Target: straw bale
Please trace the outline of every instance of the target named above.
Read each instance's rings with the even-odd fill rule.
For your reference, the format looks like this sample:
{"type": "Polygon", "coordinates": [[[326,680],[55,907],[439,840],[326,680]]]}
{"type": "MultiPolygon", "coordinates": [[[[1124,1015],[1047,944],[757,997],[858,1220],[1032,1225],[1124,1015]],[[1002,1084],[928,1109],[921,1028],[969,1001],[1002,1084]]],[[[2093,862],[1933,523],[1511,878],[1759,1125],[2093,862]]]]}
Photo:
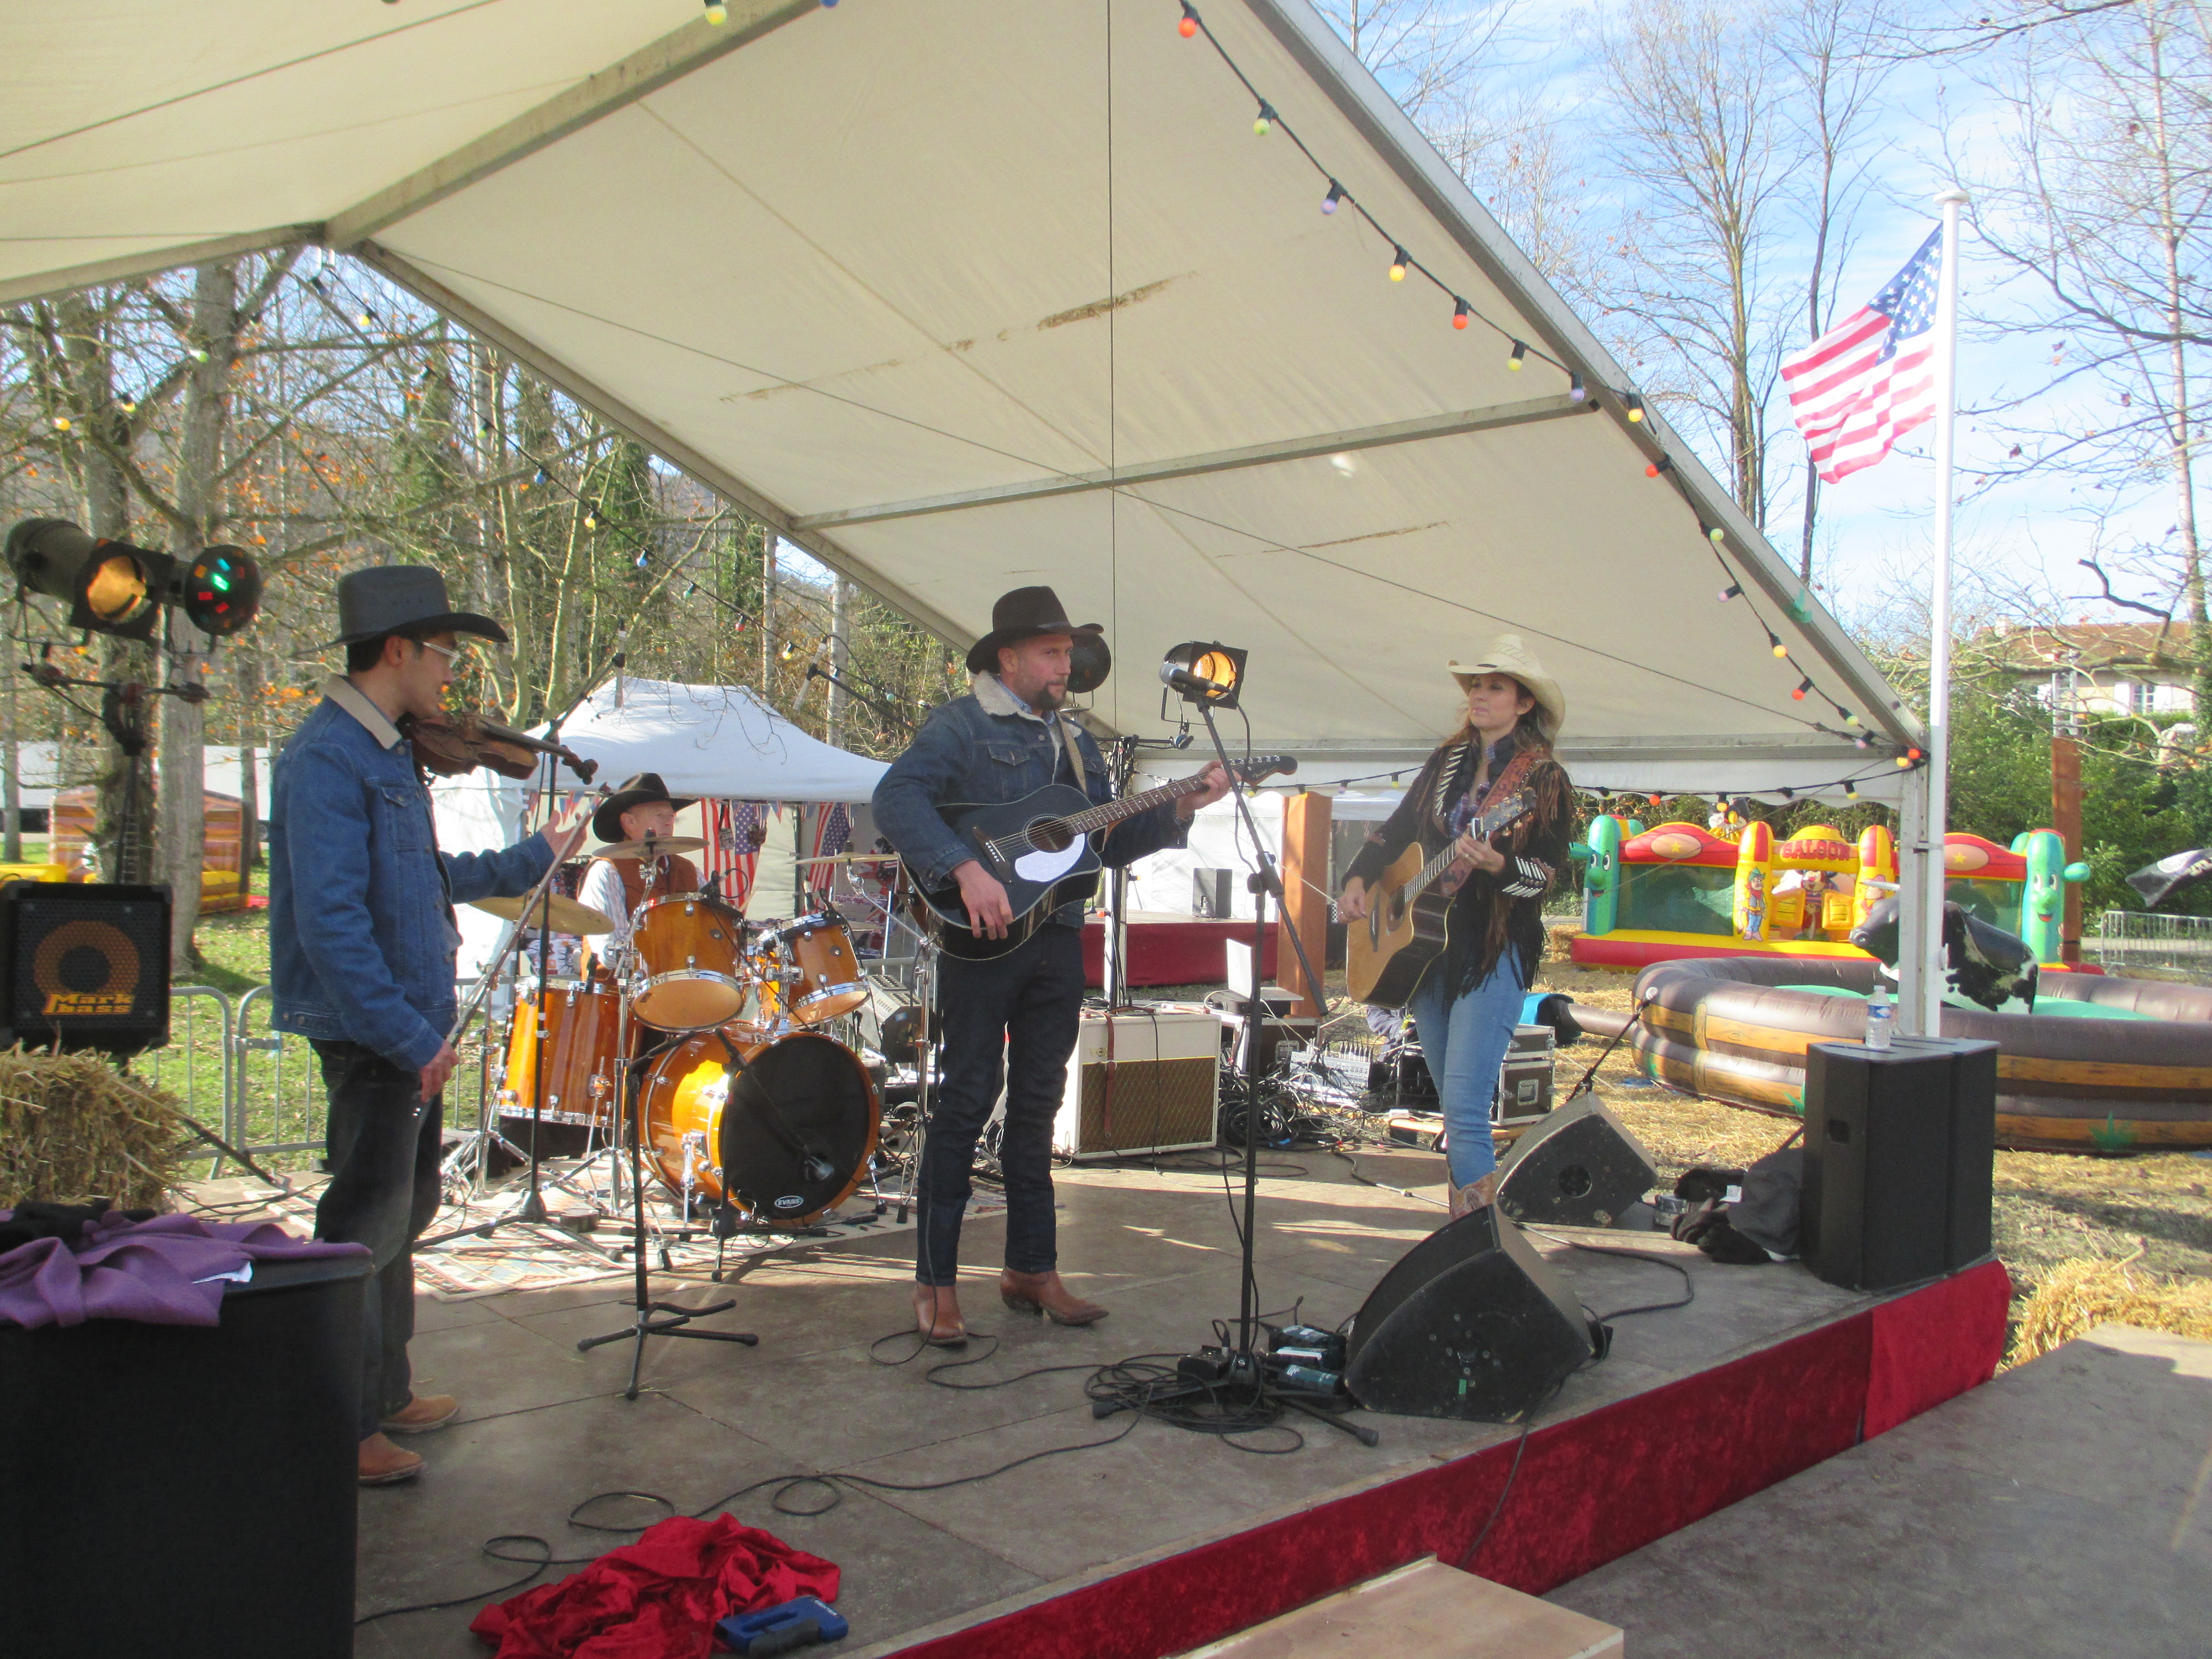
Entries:
{"type": "Polygon", "coordinates": [[[2169,1279],[2124,1261],[2075,1257],[2058,1263],[2043,1276],[2021,1312],[2008,1364],[2018,1364],[2041,1355],[2101,1323],[2114,1322],[2212,1340],[2212,1281],[2193,1277],[2169,1279]]]}
{"type": "Polygon", "coordinates": [[[177,1098],[117,1069],[111,1061],[91,1053],[52,1053],[17,1048],[0,1051],[0,1208],[32,1200],[75,1203],[106,1196],[121,1207],[164,1208],[168,1193],[179,1180],[191,1133],[177,1098]]]}

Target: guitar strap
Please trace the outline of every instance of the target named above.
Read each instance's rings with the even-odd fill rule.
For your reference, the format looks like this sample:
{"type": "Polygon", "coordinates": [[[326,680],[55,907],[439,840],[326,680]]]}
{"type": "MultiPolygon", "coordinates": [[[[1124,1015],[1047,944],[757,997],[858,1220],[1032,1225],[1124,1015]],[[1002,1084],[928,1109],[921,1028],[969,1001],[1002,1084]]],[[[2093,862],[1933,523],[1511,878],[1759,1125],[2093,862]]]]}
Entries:
{"type": "MultiPolygon", "coordinates": [[[[1510,797],[1534,768],[1540,757],[1538,751],[1530,748],[1522,748],[1516,751],[1503,770],[1487,786],[1484,798],[1486,801],[1504,799],[1510,797]]],[[[1474,793],[1472,785],[1459,804],[1461,810],[1455,810],[1452,816],[1462,824],[1472,822],[1480,811],[1472,805],[1474,793]]]]}
{"type": "Polygon", "coordinates": [[[1085,764],[1072,727],[1072,721],[1063,714],[1055,714],[1053,723],[1070,761],[1074,787],[1087,792],[1085,764]]]}

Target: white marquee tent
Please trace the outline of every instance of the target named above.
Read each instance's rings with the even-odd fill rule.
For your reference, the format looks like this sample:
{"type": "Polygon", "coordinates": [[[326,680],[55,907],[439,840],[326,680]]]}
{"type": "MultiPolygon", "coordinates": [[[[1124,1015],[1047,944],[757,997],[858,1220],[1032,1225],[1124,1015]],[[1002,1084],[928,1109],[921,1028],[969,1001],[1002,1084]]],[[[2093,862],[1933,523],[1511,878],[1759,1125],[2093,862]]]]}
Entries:
{"type": "Polygon", "coordinates": [[[1583,783],[1689,791],[1839,790],[1902,803],[1911,846],[1925,790],[1888,757],[1921,735],[1894,694],[1662,420],[1643,412],[1632,374],[1610,358],[1304,0],[1202,0],[1207,33],[1183,39],[1176,0],[731,0],[720,27],[692,0],[409,0],[403,7],[300,6],[285,0],[115,0],[98,9],[15,6],[0,16],[0,57],[15,69],[0,119],[0,302],[301,240],[352,252],[521,358],[817,556],[956,641],[975,637],[1004,587],[1048,580],[1082,618],[1105,622],[1121,660],[1096,712],[1121,732],[1166,732],[1150,667],[1175,641],[1222,639],[1252,649],[1247,708],[1257,747],[1299,752],[1308,781],[1409,765],[1449,721],[1443,661],[1517,631],[1561,679],[1571,708],[1563,757],[1583,783]],[[1331,178],[1358,206],[1318,211],[1331,178]],[[1399,247],[1419,267],[1401,283],[1385,276],[1399,247]],[[1256,137],[1257,94],[1279,125],[1256,137]]]}

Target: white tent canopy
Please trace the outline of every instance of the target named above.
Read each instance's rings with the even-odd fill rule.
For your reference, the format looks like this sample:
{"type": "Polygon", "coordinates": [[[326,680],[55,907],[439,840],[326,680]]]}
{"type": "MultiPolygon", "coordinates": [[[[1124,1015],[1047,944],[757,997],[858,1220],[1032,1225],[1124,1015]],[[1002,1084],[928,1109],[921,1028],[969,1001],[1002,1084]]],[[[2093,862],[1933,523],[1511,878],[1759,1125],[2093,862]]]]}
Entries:
{"type": "MultiPolygon", "coordinates": [[[[729,1],[719,27],[693,0],[411,1],[403,8],[300,6],[285,0],[117,0],[0,11],[0,60],[16,67],[0,117],[0,303],[304,240],[350,252],[479,332],[825,562],[955,642],[975,638],[1003,588],[1047,580],[1079,616],[1104,622],[1122,662],[1096,712],[1124,733],[1169,731],[1147,669],[1175,641],[1218,639],[1253,651],[1245,706],[1259,748],[1297,751],[1318,776],[1358,777],[1412,763],[1453,720],[1443,665],[1510,630],[1541,655],[1570,703],[1563,757],[1583,785],[1686,792],[1858,793],[1900,803],[1907,937],[1925,938],[1927,775],[1889,763],[1922,732],[1897,696],[1305,0],[1202,0],[1206,30],[1182,38],[1177,0],[729,1]],[[1353,205],[1317,212],[1332,179],[1353,205]],[[1395,252],[1419,268],[1387,281],[1395,252]]],[[[1924,963],[1906,962],[1904,1006],[1917,1006],[1924,963]]]]}
{"type": "MultiPolygon", "coordinates": [[[[599,763],[595,782],[611,787],[641,771],[658,772],[673,795],[793,803],[858,803],[868,801],[887,766],[817,739],[770,708],[750,689],[628,678],[600,686],[562,726],[560,742],[585,759],[599,763]]],[[[572,775],[562,767],[563,783],[574,783],[572,775]]]]}
{"type": "Polygon", "coordinates": [[[957,0],[817,8],[811,0],[733,0],[720,28],[690,0],[509,6],[414,0],[402,11],[241,0],[118,0],[91,18],[69,8],[13,8],[0,21],[0,52],[29,73],[0,111],[0,301],[305,238],[351,251],[521,357],[828,562],[957,641],[975,635],[1002,588],[1048,580],[1075,612],[1106,623],[1121,662],[1096,713],[1121,732],[1165,731],[1150,667],[1177,640],[1221,639],[1252,648],[1247,709],[1259,748],[1297,750],[1317,781],[1409,764],[1452,720],[1443,663],[1516,630],[1566,687],[1568,763],[1580,782],[1634,789],[1800,791],[1853,777],[1867,798],[1897,799],[1902,773],[1845,739],[1838,704],[1892,748],[1919,735],[1892,692],[1662,421],[1632,422],[1634,381],[1563,305],[1304,0],[1207,0],[1206,27],[1324,167],[1445,289],[1385,278],[1393,247],[1352,210],[1318,213],[1326,181],[1281,133],[1255,138],[1255,102],[1206,37],[1182,39],[1176,0],[957,0]]]}

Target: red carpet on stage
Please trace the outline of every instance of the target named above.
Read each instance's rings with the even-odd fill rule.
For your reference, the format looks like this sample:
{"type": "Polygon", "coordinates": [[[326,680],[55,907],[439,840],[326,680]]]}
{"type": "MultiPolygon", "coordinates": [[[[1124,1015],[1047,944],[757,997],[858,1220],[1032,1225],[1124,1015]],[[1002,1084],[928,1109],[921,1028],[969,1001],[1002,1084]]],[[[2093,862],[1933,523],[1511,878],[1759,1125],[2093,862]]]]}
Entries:
{"type": "MultiPolygon", "coordinates": [[[[1717,1368],[1531,1432],[1509,1498],[1469,1569],[1495,1582],[1540,1595],[1841,1452],[1859,1441],[1989,1379],[2001,1355],[2011,1281],[1994,1261],[1717,1368]]],[[[1458,1565],[1491,1515],[1514,1463],[1517,1443],[1508,1442],[1396,1481],[1310,1509],[902,1651],[912,1659],[1152,1659],[1191,1650],[1429,1554],[1458,1565]]]]}
{"type": "MultiPolygon", "coordinates": [[[[1251,921],[1180,919],[1172,921],[1132,920],[1127,927],[1130,959],[1127,981],[1131,986],[1220,985],[1226,977],[1224,944],[1231,939],[1249,945],[1251,921]]],[[[1095,988],[1103,986],[1103,921],[1093,918],[1083,928],[1082,945],[1087,985],[1095,988]]],[[[1263,978],[1273,979],[1277,929],[1269,927],[1262,954],[1263,978]]]]}

